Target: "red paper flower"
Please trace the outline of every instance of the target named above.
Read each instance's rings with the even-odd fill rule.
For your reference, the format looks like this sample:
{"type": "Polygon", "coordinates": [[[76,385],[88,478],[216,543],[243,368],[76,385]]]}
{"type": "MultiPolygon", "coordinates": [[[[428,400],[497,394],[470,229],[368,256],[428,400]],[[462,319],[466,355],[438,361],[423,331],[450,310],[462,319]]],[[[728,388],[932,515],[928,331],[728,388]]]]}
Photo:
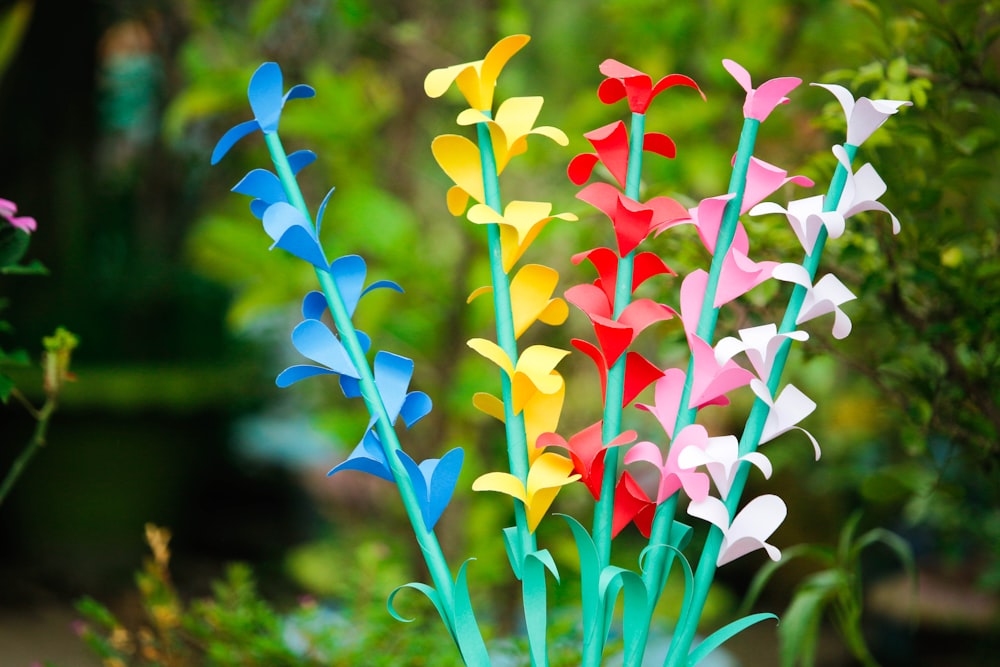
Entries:
{"type": "Polygon", "coordinates": [[[634,113],[645,113],[651,101],[662,91],[677,85],[695,88],[704,100],[705,96],[694,80],[686,76],[678,74],[671,74],[661,78],[654,86],[650,76],[613,59],[607,59],[598,68],[607,77],[599,86],[598,95],[603,103],[612,104],[623,98],[627,98],[630,110],[634,113]]]}

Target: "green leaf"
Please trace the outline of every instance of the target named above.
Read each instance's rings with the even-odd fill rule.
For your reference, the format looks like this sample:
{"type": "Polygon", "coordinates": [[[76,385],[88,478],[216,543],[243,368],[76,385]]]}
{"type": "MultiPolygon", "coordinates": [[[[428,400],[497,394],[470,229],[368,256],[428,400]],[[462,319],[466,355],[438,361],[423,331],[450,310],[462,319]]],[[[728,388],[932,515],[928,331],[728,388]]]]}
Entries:
{"type": "Polygon", "coordinates": [[[455,596],[453,613],[454,625],[454,636],[466,665],[488,667],[491,662],[479,627],[473,611],[466,576],[466,569],[469,562],[475,559],[468,559],[461,566],[456,579],[454,592],[455,596]]]}

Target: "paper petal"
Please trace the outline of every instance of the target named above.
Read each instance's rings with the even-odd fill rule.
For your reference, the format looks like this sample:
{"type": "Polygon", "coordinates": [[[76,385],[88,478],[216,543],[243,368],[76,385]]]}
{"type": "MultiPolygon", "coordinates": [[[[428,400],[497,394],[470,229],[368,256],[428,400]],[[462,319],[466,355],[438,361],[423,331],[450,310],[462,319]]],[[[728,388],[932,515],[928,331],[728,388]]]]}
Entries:
{"type": "Polygon", "coordinates": [[[306,357],[325,366],[335,372],[357,378],[357,373],[342,343],[325,324],[316,320],[305,320],[295,327],[292,333],[292,341],[295,348],[306,357]]]}

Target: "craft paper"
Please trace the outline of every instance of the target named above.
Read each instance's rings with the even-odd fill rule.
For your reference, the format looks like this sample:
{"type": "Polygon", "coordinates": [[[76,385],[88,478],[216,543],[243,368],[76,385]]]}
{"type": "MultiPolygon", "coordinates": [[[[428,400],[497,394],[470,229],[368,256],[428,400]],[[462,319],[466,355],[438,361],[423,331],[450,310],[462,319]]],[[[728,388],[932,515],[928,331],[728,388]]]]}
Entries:
{"type": "Polygon", "coordinates": [[[725,58],[722,62],[724,67],[747,93],[743,109],[744,117],[763,122],[778,104],[788,103],[789,99],[785,95],[801,84],[801,79],[793,77],[785,77],[768,80],[757,88],[753,88],[751,78],[747,70],[734,61],[725,58]]]}
{"type": "MultiPolygon", "coordinates": [[[[590,261],[599,275],[593,284],[604,292],[612,313],[614,308],[619,257],[612,249],[600,247],[572,256],[571,260],[574,264],[578,264],[585,260],[590,261]]],[[[651,252],[640,252],[634,255],[632,292],[651,277],[664,274],[671,275],[677,275],[663,261],[659,256],[651,252]]]]}
{"type": "Polygon", "coordinates": [[[752,260],[742,251],[733,246],[729,250],[724,258],[717,287],[713,306],[717,308],[747,293],[753,288],[767,280],[778,263],[773,261],[756,262],[752,260]]]}
{"type": "Polygon", "coordinates": [[[329,271],[330,267],[311,223],[299,210],[286,202],[281,201],[271,204],[265,211],[262,219],[265,232],[275,241],[270,248],[279,247],[312,264],[319,270],[329,271]]]}
{"type": "Polygon", "coordinates": [[[754,327],[746,328],[739,330],[739,338],[727,337],[720,340],[715,347],[716,363],[723,364],[737,354],[743,352],[759,378],[765,382],[769,380],[774,362],[777,354],[784,341],[788,339],[803,341],[808,339],[808,333],[804,331],[796,331],[778,334],[776,324],[771,323],[754,327]]]}
{"type": "MultiPolygon", "coordinates": [[[[380,399],[388,417],[389,424],[395,424],[396,420],[401,417],[408,428],[428,414],[432,408],[431,399],[422,391],[407,392],[414,368],[414,361],[402,356],[380,350],[376,355],[373,366],[373,377],[380,399]]],[[[360,383],[354,378],[342,378],[341,387],[348,398],[362,397],[360,383]]],[[[377,415],[373,414],[369,423],[368,429],[373,428],[378,419],[377,415]]]]}
{"type": "Polygon", "coordinates": [[[821,229],[826,228],[829,238],[839,238],[845,230],[845,216],[837,211],[823,211],[825,198],[822,194],[812,197],[791,201],[787,209],[773,202],[764,202],[756,205],[750,211],[750,215],[755,216],[773,213],[783,213],[807,255],[812,254],[821,229]]]}
{"type": "MultiPolygon", "coordinates": [[[[281,372],[276,379],[277,386],[284,388],[303,379],[317,375],[337,375],[357,378],[358,374],[343,344],[323,322],[313,319],[306,319],[295,327],[291,335],[293,346],[304,356],[321,365],[294,365],[281,372]]],[[[367,348],[367,338],[362,345],[367,348]]]]}
{"type": "Polygon", "coordinates": [[[619,256],[623,257],[630,253],[650,234],[654,227],[659,227],[691,218],[688,212],[681,204],[667,197],[656,197],[643,204],[628,198],[608,183],[592,183],[578,192],[577,197],[604,212],[611,220],[615,231],[619,256]]]}
{"type": "Polygon", "coordinates": [[[680,464],[679,455],[688,449],[700,450],[706,448],[709,438],[704,426],[693,424],[682,429],[676,438],[670,443],[666,460],[664,460],[660,447],[649,441],[643,441],[635,444],[629,449],[624,458],[624,464],[630,464],[641,461],[651,464],[656,467],[660,475],[656,502],[661,503],[682,488],[691,499],[700,500],[707,496],[709,489],[708,476],[704,473],[688,469],[693,467],[680,464]]]}
{"type": "MultiPolygon", "coordinates": [[[[558,424],[565,397],[565,384],[559,390],[551,394],[537,392],[524,404],[523,415],[529,464],[539,456],[546,445],[538,440],[540,436],[554,432],[558,424]]],[[[504,403],[496,396],[483,392],[477,392],[473,397],[473,403],[476,408],[505,424],[504,403]]]]}
{"type": "Polygon", "coordinates": [[[569,213],[551,214],[552,204],[544,202],[512,201],[505,207],[503,216],[484,204],[475,204],[468,212],[468,219],[475,224],[496,224],[500,225],[502,255],[504,272],[508,272],[549,221],[555,218],[574,222],[578,217],[569,213]]]}
{"type": "MultiPolygon", "coordinates": [[[[644,389],[662,376],[663,372],[639,353],[631,351],[625,354],[625,370],[623,388],[622,407],[626,406],[640,394],[644,389]]],[[[607,364],[601,349],[589,342],[579,339],[572,339],[571,344],[594,361],[600,377],[602,389],[602,394],[606,395],[609,368],[607,364]]]]}
{"type": "MultiPolygon", "coordinates": [[[[230,190],[253,198],[250,204],[251,213],[257,218],[261,219],[267,207],[278,201],[288,202],[286,194],[278,176],[266,169],[254,169],[249,172],[230,190]]],[[[316,154],[309,150],[300,150],[286,156],[293,175],[297,175],[303,168],[316,160],[316,154]]],[[[326,197],[333,192],[332,188],[326,197]]],[[[321,204],[320,211],[324,208],[321,204]]]]}
{"type": "Polygon", "coordinates": [[[670,74],[660,79],[653,86],[651,77],[642,72],[613,59],[606,59],[599,67],[601,73],[608,77],[599,85],[598,96],[606,104],[612,104],[626,97],[631,112],[642,114],[646,112],[650,103],[658,94],[667,89],[677,85],[695,88],[704,100],[704,94],[693,79],[679,74],[670,74]]]}
{"type": "MultiPolygon", "coordinates": [[[[630,150],[629,137],[624,121],[617,121],[583,135],[595,149],[597,153],[585,153],[574,156],[567,168],[567,175],[574,184],[581,185],[591,178],[595,166],[599,163],[603,164],[622,189],[626,189],[626,180],[630,150]]],[[[676,146],[669,136],[661,133],[645,133],[642,149],[672,159],[676,154],[676,146]]]]}
{"type": "MultiPolygon", "coordinates": [[[[704,439],[692,446],[685,447],[676,458],[676,465],[683,469],[692,469],[698,466],[705,466],[722,500],[726,500],[732,486],[732,482],[741,462],[746,462],[756,466],[763,474],[765,478],[770,478],[772,469],[769,459],[759,452],[752,452],[739,456],[739,440],[732,435],[708,437],[706,431],[704,439]]],[[[694,501],[703,500],[708,493],[707,484],[704,493],[699,497],[694,497],[685,486],[685,490],[694,501]]],[[[685,431],[696,426],[687,426],[685,431]]]]}
{"type": "Polygon", "coordinates": [[[721,364],[717,362],[714,351],[710,345],[695,334],[687,334],[693,358],[693,366],[691,396],[688,409],[697,409],[712,404],[727,404],[726,394],[733,390],[748,385],[754,375],[731,360],[721,364]]]}
{"type": "Polygon", "coordinates": [[[604,445],[602,435],[603,419],[576,433],[567,441],[557,433],[551,432],[540,434],[537,443],[538,447],[558,446],[567,450],[574,464],[574,468],[595,499],[600,500],[602,482],[604,474],[604,452],[608,449],[628,444],[635,440],[637,436],[636,431],[627,431],[615,437],[611,442],[604,445]]]}
{"type": "Polygon", "coordinates": [[[900,224],[897,218],[882,204],[876,200],[887,191],[885,183],[870,164],[865,164],[856,172],[852,172],[850,166],[850,160],[842,146],[834,146],[833,151],[840,163],[845,166],[848,175],[841,198],[836,209],[846,218],[862,211],[877,210],[887,213],[892,221],[894,234],[898,234],[900,230],[900,224]]]}
{"type": "Polygon", "coordinates": [[[553,452],[545,452],[532,463],[528,474],[527,485],[523,484],[518,478],[508,473],[495,472],[484,474],[474,481],[472,487],[476,491],[495,491],[509,495],[524,502],[529,530],[533,533],[561,488],[580,478],[579,474],[571,474],[574,462],[553,452]]]}
{"type": "Polygon", "coordinates": [[[847,130],[846,143],[856,146],[860,146],[892,115],[898,112],[901,107],[913,105],[908,101],[880,100],[872,100],[866,97],[862,97],[855,101],[852,94],[844,87],[834,84],[827,84],[811,83],[810,85],[821,87],[826,89],[834,95],[843,108],[847,121],[847,130]]]}
{"type": "Polygon", "coordinates": [[[34,218],[27,216],[16,216],[17,208],[16,204],[9,200],[0,198],[0,218],[6,219],[11,225],[26,233],[30,233],[36,230],[37,226],[37,222],[34,218]]]}
{"type": "Polygon", "coordinates": [[[537,392],[553,394],[561,390],[563,383],[561,375],[554,370],[559,361],[569,353],[568,351],[541,345],[530,346],[522,352],[515,367],[505,352],[496,344],[485,339],[475,338],[468,341],[469,346],[483,356],[493,362],[503,370],[511,380],[513,409],[515,414],[520,413],[526,403],[537,392]]]}
{"type": "Polygon", "coordinates": [[[763,548],[771,559],[776,561],[780,559],[780,550],[766,541],[782,522],[787,514],[786,504],[776,495],[766,494],[753,499],[730,522],[728,511],[722,501],[710,496],[699,502],[692,501],[688,507],[688,513],[716,525],[724,535],[716,566],[721,566],[757,549],[763,548]]]}
{"type": "Polygon", "coordinates": [[[392,482],[396,481],[388,465],[381,442],[374,430],[368,430],[361,441],[346,460],[333,468],[327,473],[328,477],[345,470],[354,470],[366,473],[392,482]]]}
{"type": "Polygon", "coordinates": [[[616,537],[629,523],[634,522],[637,528],[644,537],[649,538],[657,504],[651,500],[634,479],[629,472],[624,471],[616,487],[612,531],[612,538],[616,537]]]}
{"type": "Polygon", "coordinates": [[[527,139],[530,134],[547,137],[562,146],[568,145],[568,138],[562,130],[551,126],[534,126],[544,102],[544,97],[510,97],[502,103],[493,118],[481,111],[473,109],[468,109],[460,114],[457,119],[458,125],[474,125],[480,123],[487,123],[490,130],[493,148],[496,155],[499,169],[501,162],[504,166],[512,158],[527,151],[527,139]]]}
{"type": "Polygon", "coordinates": [[[282,94],[283,86],[283,79],[280,67],[275,62],[268,62],[261,65],[252,75],[248,88],[248,99],[254,114],[254,120],[243,122],[227,131],[215,146],[211,159],[211,164],[217,164],[237,141],[260,129],[265,135],[277,132],[281,112],[286,102],[292,99],[308,98],[315,96],[315,91],[312,87],[302,84],[295,85],[286,93],[282,94]]]}
{"type": "Polygon", "coordinates": [[[654,401],[653,405],[637,404],[637,408],[650,412],[659,422],[667,435],[672,439],[674,435],[674,431],[686,378],[685,372],[677,368],[670,368],[663,372],[662,378],[657,379],[654,390],[654,401]]]}
{"type": "MultiPolygon", "coordinates": [[[[776,166],[765,162],[755,157],[751,157],[748,167],[745,192],[740,210],[741,215],[766,198],[786,185],[795,184],[804,187],[814,187],[814,182],[807,177],[800,175],[789,176],[787,171],[776,166]]],[[[745,252],[746,248],[740,248],[745,252]]]]}
{"type": "Polygon", "coordinates": [[[348,315],[352,317],[361,298],[372,291],[384,288],[403,293],[403,289],[394,281],[386,280],[377,281],[365,288],[364,284],[367,272],[366,262],[359,255],[346,255],[335,260],[331,263],[329,271],[333,278],[348,315]]]}
{"type": "Polygon", "coordinates": [[[428,459],[418,464],[402,450],[395,451],[410,478],[420,506],[425,527],[428,531],[432,530],[452,497],[462,466],[464,455],[462,448],[456,448],[449,451],[441,459],[428,459]]]}
{"type": "Polygon", "coordinates": [[[839,306],[857,297],[834,275],[826,274],[813,286],[808,273],[802,265],[790,264],[781,264],[772,271],[775,278],[800,285],[807,290],[796,324],[800,324],[833,311],[835,318],[832,332],[835,338],[841,339],[849,335],[852,327],[850,319],[839,306]]]}
{"type": "Polygon", "coordinates": [[[515,35],[504,38],[492,47],[483,60],[432,70],[425,79],[424,86],[426,94],[433,99],[442,96],[454,82],[472,108],[481,111],[491,111],[496,80],[507,61],[529,41],[530,37],[526,35],[515,35]]]}
{"type": "Polygon", "coordinates": [[[756,396],[766,403],[770,409],[759,440],[759,444],[763,444],[794,428],[803,432],[813,444],[815,453],[815,459],[820,460],[821,450],[818,443],[811,433],[796,425],[815,410],[816,404],[792,384],[786,385],[775,400],[771,395],[766,385],[758,380],[753,380],[750,385],[756,396]]]}

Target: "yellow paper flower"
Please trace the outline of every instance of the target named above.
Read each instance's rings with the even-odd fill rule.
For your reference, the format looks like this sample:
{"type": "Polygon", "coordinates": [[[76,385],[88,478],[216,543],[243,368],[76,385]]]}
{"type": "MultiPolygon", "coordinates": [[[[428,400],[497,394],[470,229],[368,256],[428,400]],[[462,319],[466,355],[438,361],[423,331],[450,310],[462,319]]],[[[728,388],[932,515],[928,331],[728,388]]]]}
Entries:
{"type": "Polygon", "coordinates": [[[570,213],[551,214],[552,203],[544,202],[512,201],[505,208],[502,215],[485,204],[474,205],[468,212],[468,219],[475,224],[499,224],[501,233],[501,250],[504,272],[509,271],[550,220],[557,218],[567,221],[576,221],[577,217],[570,213]]]}
{"type": "Polygon", "coordinates": [[[549,126],[533,127],[545,100],[541,96],[509,98],[501,104],[494,118],[474,109],[468,109],[459,114],[456,122],[460,125],[474,125],[484,122],[488,124],[499,171],[503,169],[512,157],[524,153],[527,149],[527,137],[532,134],[548,137],[561,146],[568,146],[568,138],[565,133],[556,127],[549,126]]]}
{"type": "MultiPolygon", "coordinates": [[[[555,327],[561,324],[568,318],[568,307],[563,299],[551,297],[558,283],[558,271],[542,265],[530,264],[521,268],[510,283],[510,296],[515,338],[519,338],[536,320],[555,327]]],[[[488,285],[477,289],[470,294],[468,302],[486,294],[492,294],[493,288],[488,285]]]]}
{"type": "Polygon", "coordinates": [[[526,486],[516,477],[508,473],[495,472],[484,474],[473,482],[472,489],[478,491],[494,491],[506,494],[524,502],[529,530],[534,532],[562,487],[575,481],[580,478],[580,474],[571,474],[574,465],[571,460],[553,452],[544,452],[530,465],[526,486]]]}
{"type": "Polygon", "coordinates": [[[455,184],[447,192],[447,203],[449,211],[456,216],[461,215],[465,210],[470,197],[482,205],[485,200],[479,149],[473,142],[462,136],[449,134],[436,137],[433,141],[431,147],[433,155],[441,168],[455,184]]]}
{"type": "MultiPolygon", "coordinates": [[[[528,458],[530,464],[542,454],[543,448],[536,447],[537,438],[542,434],[557,431],[565,396],[565,384],[554,394],[535,393],[533,397],[527,400],[523,409],[528,458]]],[[[484,392],[478,392],[472,397],[475,408],[505,424],[504,404],[497,396],[484,392]]]]}
{"type": "Polygon", "coordinates": [[[501,40],[491,48],[483,60],[432,70],[425,79],[424,85],[426,94],[433,98],[441,97],[454,82],[472,108],[482,111],[491,111],[496,82],[502,69],[509,59],[529,41],[530,37],[526,35],[512,35],[501,40]]]}
{"type": "Polygon", "coordinates": [[[520,356],[515,368],[507,354],[496,343],[480,338],[475,338],[468,341],[470,347],[497,365],[507,374],[511,381],[512,406],[515,414],[520,413],[528,401],[538,392],[550,395],[562,390],[564,386],[563,378],[554,368],[569,351],[542,345],[534,345],[527,348],[520,356]]]}

